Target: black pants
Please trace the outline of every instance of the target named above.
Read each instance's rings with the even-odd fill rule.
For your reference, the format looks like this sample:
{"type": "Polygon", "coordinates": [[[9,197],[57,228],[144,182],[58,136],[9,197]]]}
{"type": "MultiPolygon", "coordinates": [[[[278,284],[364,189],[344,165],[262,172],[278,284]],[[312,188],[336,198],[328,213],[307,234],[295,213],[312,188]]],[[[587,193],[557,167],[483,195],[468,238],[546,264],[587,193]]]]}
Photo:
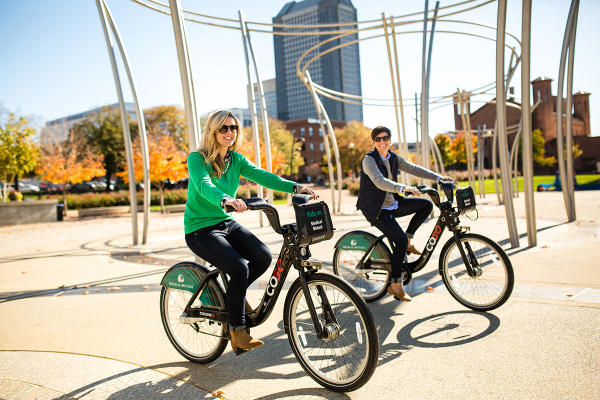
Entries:
{"type": "Polygon", "coordinates": [[[230,278],[226,296],[226,306],[230,316],[230,322],[231,328],[245,325],[245,317],[244,312],[246,291],[249,285],[262,275],[270,265],[272,258],[271,253],[267,246],[248,230],[235,221],[229,220],[210,227],[206,227],[185,235],[187,245],[195,254],[226,273],[230,278]]]}
{"type": "Polygon", "coordinates": [[[400,198],[397,210],[381,210],[379,217],[373,224],[387,237],[392,246],[392,264],[391,279],[398,278],[401,276],[401,269],[404,262],[408,244],[408,236],[412,237],[420,225],[425,221],[432,210],[433,204],[430,200],[423,198],[411,197],[409,198],[400,198]],[[405,233],[397,222],[396,218],[408,215],[414,214],[405,233]]]}

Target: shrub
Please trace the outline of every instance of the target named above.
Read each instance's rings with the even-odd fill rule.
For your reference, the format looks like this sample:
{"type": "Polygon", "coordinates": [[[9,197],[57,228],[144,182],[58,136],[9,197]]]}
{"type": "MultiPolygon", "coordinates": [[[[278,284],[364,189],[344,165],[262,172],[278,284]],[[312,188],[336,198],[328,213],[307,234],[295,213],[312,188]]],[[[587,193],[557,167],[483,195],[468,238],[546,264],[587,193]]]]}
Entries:
{"type": "Polygon", "coordinates": [[[23,195],[21,192],[17,191],[12,191],[8,193],[8,199],[11,201],[22,201],[23,199],[23,195]]]}

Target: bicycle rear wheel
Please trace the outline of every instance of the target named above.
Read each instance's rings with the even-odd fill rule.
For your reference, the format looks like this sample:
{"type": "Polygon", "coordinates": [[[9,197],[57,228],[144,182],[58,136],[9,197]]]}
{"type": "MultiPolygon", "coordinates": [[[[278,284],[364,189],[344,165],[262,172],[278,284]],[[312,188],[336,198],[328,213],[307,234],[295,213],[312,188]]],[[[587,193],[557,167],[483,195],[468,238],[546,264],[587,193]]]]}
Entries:
{"type": "Polygon", "coordinates": [[[294,354],[305,371],[322,386],[335,391],[350,391],[360,388],[369,380],[375,369],[378,357],[379,343],[377,332],[372,315],[365,302],[350,286],[335,276],[321,273],[316,273],[307,277],[307,284],[318,317],[326,333],[325,337],[318,338],[299,279],[294,282],[289,291],[284,307],[284,327],[294,354]]]}
{"type": "Polygon", "coordinates": [[[365,253],[363,250],[345,250],[340,248],[336,248],[334,253],[333,262],[333,270],[335,274],[339,276],[348,283],[368,302],[376,301],[385,295],[389,277],[389,273],[386,269],[372,268],[377,262],[384,263],[390,263],[390,257],[385,255],[381,260],[374,259],[372,255],[367,259],[362,269],[358,265],[365,253]]]}
{"type": "MultiPolygon", "coordinates": [[[[160,307],[161,319],[166,333],[170,341],[177,351],[188,360],[197,363],[208,363],[218,358],[225,350],[228,340],[225,335],[225,327],[223,323],[208,319],[197,319],[192,322],[181,318],[186,306],[194,293],[186,290],[179,290],[163,285],[160,298],[160,307]]],[[[210,306],[225,310],[224,294],[215,281],[210,281],[192,303],[192,307],[210,306]]],[[[206,274],[198,265],[188,264],[176,270],[187,280],[194,281],[197,287],[203,279],[206,274]]]]}
{"type": "Polygon", "coordinates": [[[479,311],[488,311],[496,308],[505,303],[510,296],[514,285],[514,274],[512,265],[507,255],[501,247],[492,240],[484,236],[476,234],[461,234],[461,242],[469,261],[475,270],[475,276],[469,276],[465,263],[454,239],[450,239],[443,248],[440,257],[440,271],[443,281],[449,292],[458,302],[467,307],[479,311]]]}

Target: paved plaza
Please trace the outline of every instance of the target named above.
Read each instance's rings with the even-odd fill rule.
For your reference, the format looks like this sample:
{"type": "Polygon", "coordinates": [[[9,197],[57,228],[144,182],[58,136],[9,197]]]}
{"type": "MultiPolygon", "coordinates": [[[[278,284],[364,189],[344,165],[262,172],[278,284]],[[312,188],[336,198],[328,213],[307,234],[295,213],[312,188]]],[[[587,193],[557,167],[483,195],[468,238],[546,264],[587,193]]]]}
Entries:
{"type": "MultiPolygon", "coordinates": [[[[166,268],[179,261],[194,260],[183,239],[183,214],[151,215],[148,245],[132,246],[130,216],[77,219],[72,217],[62,222],[0,227],[0,399],[12,399],[296,399],[600,399],[600,191],[575,192],[578,221],[567,224],[562,192],[535,193],[538,245],[530,249],[527,244],[523,194],[514,200],[521,247],[511,249],[503,209],[493,194],[480,201],[478,220],[462,220],[474,232],[484,234],[499,242],[508,253],[515,270],[515,289],[507,304],[489,313],[475,313],[457,303],[446,291],[437,272],[437,251],[426,267],[415,276],[408,289],[414,301],[402,304],[387,296],[369,305],[379,329],[380,353],[378,366],[371,380],[356,392],[334,393],[323,388],[306,375],[294,357],[282,326],[283,297],[296,274],[291,271],[282,296],[267,322],[253,330],[253,335],[264,340],[265,346],[236,357],[229,346],[219,359],[208,365],[192,364],[179,355],[169,342],[161,325],[159,309],[160,280],[166,268]]],[[[334,216],[335,237],[312,247],[313,256],[323,261],[324,271],[330,272],[335,240],[354,228],[375,232],[354,208],[355,198],[344,193],[341,213],[334,216]]],[[[260,227],[258,213],[246,212],[236,219],[254,231],[277,254],[282,241],[267,225],[260,227]]],[[[269,271],[249,289],[249,301],[255,306],[261,297],[269,271]]],[[[436,220],[430,218],[417,233],[416,245],[422,247],[436,220]]],[[[277,205],[284,223],[294,218],[291,206],[277,205]]],[[[324,189],[319,192],[329,202],[330,192],[324,189]]],[[[446,231],[442,243],[450,236],[446,231]]]]}

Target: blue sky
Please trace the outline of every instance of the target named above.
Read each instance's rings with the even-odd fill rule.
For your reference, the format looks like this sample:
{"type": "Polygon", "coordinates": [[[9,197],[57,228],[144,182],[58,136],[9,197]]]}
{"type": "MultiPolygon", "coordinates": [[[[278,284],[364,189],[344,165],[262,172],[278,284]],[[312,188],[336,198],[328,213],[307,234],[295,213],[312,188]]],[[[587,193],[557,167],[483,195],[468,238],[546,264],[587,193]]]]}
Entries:
{"type": "MultiPolygon", "coordinates": [[[[35,116],[39,123],[118,101],[95,0],[0,0],[0,60],[0,104],[12,111],[35,116]]],[[[127,49],[138,89],[138,94],[143,108],[164,104],[183,104],[171,17],[150,10],[130,0],[107,0],[127,49]]],[[[199,112],[203,113],[217,108],[246,107],[246,78],[241,36],[238,31],[186,23],[199,112]]],[[[492,41],[436,32],[432,62],[431,97],[448,95],[458,88],[468,90],[495,81],[495,46],[492,41]]],[[[563,35],[570,2],[565,0],[535,0],[533,5],[531,77],[546,76],[556,80],[563,35]]],[[[600,92],[600,80],[596,71],[599,63],[597,39],[600,35],[597,19],[600,14],[600,1],[581,0],[575,57],[574,90],[591,92],[592,134],[600,134],[594,129],[600,116],[600,101],[595,98],[600,92]]],[[[391,84],[384,38],[363,41],[360,46],[363,96],[373,98],[392,98],[391,84]]],[[[249,21],[270,23],[286,1],[221,1],[181,0],[185,10],[236,19],[238,10],[243,10],[249,21]]],[[[398,36],[403,97],[412,99],[420,89],[421,53],[422,37],[419,33],[398,36]]],[[[381,13],[397,16],[422,10],[425,1],[353,0],[360,21],[381,18],[381,13]]],[[[261,75],[264,80],[275,77],[272,35],[253,33],[253,38],[261,75]]],[[[393,108],[365,106],[364,113],[366,126],[386,125],[395,130],[393,108]]],[[[496,25],[496,2],[454,17],[491,25],[496,25]]],[[[431,134],[453,128],[452,106],[431,111],[431,134]]],[[[508,0],[507,30],[520,38],[521,1],[508,0]]],[[[495,38],[493,30],[466,28],[462,25],[439,23],[435,29],[461,29],[495,38]]],[[[414,139],[414,107],[405,107],[407,136],[414,139]]],[[[520,71],[512,80],[516,95],[520,97],[520,71]]],[[[121,73],[126,99],[131,99],[126,76],[121,73]]],[[[409,30],[422,30],[422,24],[414,24],[409,30]]],[[[472,100],[486,101],[490,97],[480,97],[472,100]]],[[[442,6],[459,2],[441,1],[442,6]]]]}

